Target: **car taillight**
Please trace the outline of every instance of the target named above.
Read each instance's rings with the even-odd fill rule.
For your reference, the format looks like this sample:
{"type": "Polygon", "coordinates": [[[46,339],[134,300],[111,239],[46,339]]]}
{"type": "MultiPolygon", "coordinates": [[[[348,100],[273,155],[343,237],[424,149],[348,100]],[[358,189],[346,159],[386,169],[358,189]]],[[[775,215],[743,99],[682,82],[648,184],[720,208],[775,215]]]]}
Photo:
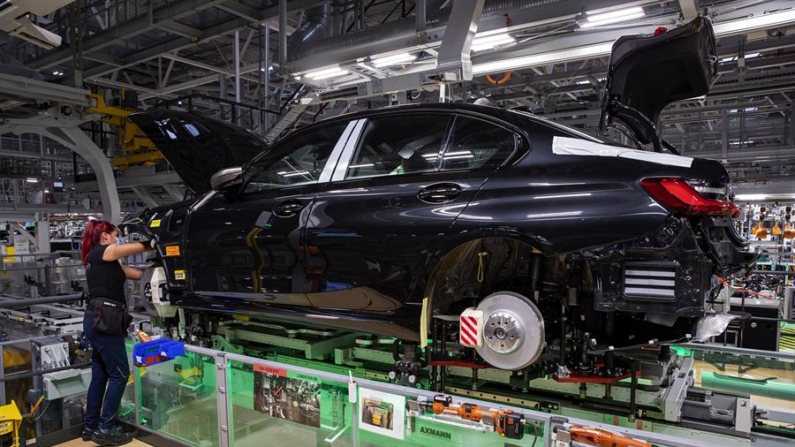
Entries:
{"type": "Polygon", "coordinates": [[[702,215],[739,217],[739,210],[732,202],[713,200],[704,197],[691,186],[686,180],[677,178],[650,178],[641,180],[641,184],[652,197],[670,210],[686,216],[695,216],[702,215]]]}

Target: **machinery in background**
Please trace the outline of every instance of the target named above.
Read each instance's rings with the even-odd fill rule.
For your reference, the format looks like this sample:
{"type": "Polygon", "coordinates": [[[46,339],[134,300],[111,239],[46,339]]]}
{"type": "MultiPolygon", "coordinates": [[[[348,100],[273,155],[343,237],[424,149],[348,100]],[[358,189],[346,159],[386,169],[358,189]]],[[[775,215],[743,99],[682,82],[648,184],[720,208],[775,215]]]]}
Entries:
{"type": "Polygon", "coordinates": [[[118,134],[118,143],[124,154],[113,159],[113,166],[118,169],[126,169],[130,167],[142,165],[147,166],[153,166],[165,160],[163,156],[154,144],[134,122],[128,119],[129,115],[136,112],[138,107],[138,100],[136,92],[128,90],[121,90],[118,107],[106,104],[103,94],[91,94],[92,105],[87,109],[91,113],[101,114],[101,122],[117,127],[118,134]]]}
{"type": "Polygon", "coordinates": [[[36,25],[30,19],[30,15],[45,16],[73,2],[75,0],[49,0],[45,1],[35,0],[16,0],[5,5],[0,16],[0,29],[11,35],[48,50],[55,49],[61,45],[62,37],[36,25]]]}

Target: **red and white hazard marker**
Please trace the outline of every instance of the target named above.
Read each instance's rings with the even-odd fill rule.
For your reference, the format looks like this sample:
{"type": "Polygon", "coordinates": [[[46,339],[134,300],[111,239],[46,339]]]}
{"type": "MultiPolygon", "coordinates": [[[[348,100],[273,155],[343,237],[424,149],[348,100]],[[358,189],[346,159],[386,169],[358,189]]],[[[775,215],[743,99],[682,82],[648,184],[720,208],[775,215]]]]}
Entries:
{"type": "Polygon", "coordinates": [[[481,347],[483,342],[482,332],[483,322],[483,312],[470,307],[460,315],[460,321],[459,342],[466,347],[481,347]]]}

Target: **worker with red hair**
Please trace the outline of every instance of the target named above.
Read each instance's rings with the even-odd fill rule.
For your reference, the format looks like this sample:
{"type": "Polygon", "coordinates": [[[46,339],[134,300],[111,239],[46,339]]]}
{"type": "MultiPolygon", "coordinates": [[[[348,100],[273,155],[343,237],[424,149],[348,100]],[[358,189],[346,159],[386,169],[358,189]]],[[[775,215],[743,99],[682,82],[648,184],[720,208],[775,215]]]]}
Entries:
{"type": "Polygon", "coordinates": [[[84,319],[84,333],[92,347],[92,378],[88,391],[82,438],[86,441],[90,440],[100,445],[119,446],[130,442],[132,438],[130,434],[123,431],[114,423],[130,373],[125,342],[125,338],[131,321],[127,311],[124,285],[127,279],[140,280],[144,270],[124,265],[119,261],[123,258],[150,250],[152,244],[145,242],[121,243],[116,225],[102,220],[90,220],[85,229],[82,247],[82,259],[86,269],[87,286],[90,297],[84,319]]]}

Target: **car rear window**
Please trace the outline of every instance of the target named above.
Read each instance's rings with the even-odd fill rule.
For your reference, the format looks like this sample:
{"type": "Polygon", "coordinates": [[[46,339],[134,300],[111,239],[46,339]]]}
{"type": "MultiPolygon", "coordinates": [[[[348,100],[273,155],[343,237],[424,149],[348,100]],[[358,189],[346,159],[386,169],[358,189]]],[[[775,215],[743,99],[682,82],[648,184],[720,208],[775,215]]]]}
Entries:
{"type": "Polygon", "coordinates": [[[432,172],[437,170],[437,160],[448,125],[449,116],[441,114],[408,114],[370,119],[366,125],[357,145],[346,174],[346,179],[406,174],[411,173],[432,172]]]}

